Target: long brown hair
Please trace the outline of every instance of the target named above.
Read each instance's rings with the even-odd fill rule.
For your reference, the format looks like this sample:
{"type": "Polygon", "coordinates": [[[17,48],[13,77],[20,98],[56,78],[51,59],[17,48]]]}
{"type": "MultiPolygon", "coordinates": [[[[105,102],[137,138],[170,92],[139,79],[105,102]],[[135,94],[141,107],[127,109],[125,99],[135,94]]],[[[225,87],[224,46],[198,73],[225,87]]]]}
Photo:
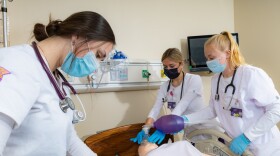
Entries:
{"type": "Polygon", "coordinates": [[[175,48],[170,48],[166,50],[163,54],[161,60],[162,63],[166,58],[170,58],[172,61],[177,62],[182,62],[182,64],[184,60],[183,59],[182,53],[181,53],[179,49],[175,48]]]}
{"type": "Polygon", "coordinates": [[[73,14],[67,18],[63,21],[59,20],[50,20],[49,24],[46,27],[44,24],[38,23],[34,25],[34,29],[33,32],[34,36],[37,41],[41,41],[49,37],[53,36],[70,37],[73,35],[77,35],[78,37],[82,37],[88,40],[89,41],[93,40],[98,41],[112,42],[110,43],[116,44],[115,37],[113,32],[109,24],[104,17],[99,14],[95,12],[88,11],[84,11],[82,12],[78,12],[73,14]]]}

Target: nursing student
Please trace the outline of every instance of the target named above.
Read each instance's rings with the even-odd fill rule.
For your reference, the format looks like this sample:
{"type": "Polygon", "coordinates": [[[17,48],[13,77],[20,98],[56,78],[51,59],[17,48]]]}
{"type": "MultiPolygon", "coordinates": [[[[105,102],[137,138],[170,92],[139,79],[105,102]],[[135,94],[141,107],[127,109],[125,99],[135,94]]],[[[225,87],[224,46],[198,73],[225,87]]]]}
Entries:
{"type": "Polygon", "coordinates": [[[0,49],[0,139],[0,155],[9,156],[63,156],[67,155],[72,156],[96,156],[78,137],[72,123],[81,113],[75,114],[72,101],[66,93],[71,87],[64,79],[58,70],[59,66],[66,73],[72,76],[79,77],[83,77],[89,75],[97,69],[99,65],[99,61],[104,59],[111,50],[115,44],[115,36],[108,22],[100,14],[89,11],[85,11],[72,14],[64,20],[56,20],[50,21],[48,25],[38,23],[34,25],[33,35],[37,41],[31,44],[24,44],[0,49]]]}
{"type": "Polygon", "coordinates": [[[270,156],[280,155],[280,133],[278,128],[276,125],[280,119],[280,101],[279,94],[275,88],[273,82],[266,72],[259,68],[246,64],[237,44],[229,32],[225,31],[212,37],[205,42],[204,49],[205,56],[207,59],[207,65],[211,71],[216,74],[212,77],[211,88],[211,94],[209,106],[207,108],[192,114],[184,115],[185,122],[193,122],[201,120],[211,119],[217,117],[228,135],[233,139],[230,145],[230,150],[236,154],[240,155],[247,149],[257,156],[261,156],[265,155],[270,156]]]}
{"type": "MultiPolygon", "coordinates": [[[[183,115],[192,113],[202,109],[205,107],[202,94],[203,94],[202,80],[201,80],[200,76],[188,73],[184,73],[183,68],[184,64],[184,60],[181,52],[176,48],[168,48],[163,54],[161,59],[164,69],[164,73],[170,80],[164,83],[160,88],[157,96],[156,101],[147,118],[144,124],[152,127],[153,123],[159,116],[161,110],[165,102],[173,115],[183,115]]],[[[185,130],[185,135],[196,129],[214,128],[221,131],[218,127],[219,123],[215,120],[205,124],[194,125],[185,130]]],[[[150,136],[148,141],[152,143],[157,143],[159,144],[164,140],[165,134],[158,130],[157,130],[150,136]]],[[[132,141],[140,144],[144,135],[144,131],[142,129],[135,138],[131,138],[132,141]]]]}

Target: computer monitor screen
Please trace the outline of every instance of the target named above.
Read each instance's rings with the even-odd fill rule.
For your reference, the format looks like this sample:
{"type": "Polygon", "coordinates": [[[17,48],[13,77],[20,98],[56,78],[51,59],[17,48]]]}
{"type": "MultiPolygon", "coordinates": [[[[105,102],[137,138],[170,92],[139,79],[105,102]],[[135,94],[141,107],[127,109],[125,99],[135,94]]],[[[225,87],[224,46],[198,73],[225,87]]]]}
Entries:
{"type": "MultiPolygon", "coordinates": [[[[189,69],[191,72],[206,71],[210,71],[206,64],[206,59],[204,55],[204,44],[206,41],[208,39],[214,35],[201,35],[199,36],[189,36],[187,37],[188,45],[188,53],[189,69]]],[[[232,33],[233,36],[238,45],[239,44],[238,33],[232,33]]]]}

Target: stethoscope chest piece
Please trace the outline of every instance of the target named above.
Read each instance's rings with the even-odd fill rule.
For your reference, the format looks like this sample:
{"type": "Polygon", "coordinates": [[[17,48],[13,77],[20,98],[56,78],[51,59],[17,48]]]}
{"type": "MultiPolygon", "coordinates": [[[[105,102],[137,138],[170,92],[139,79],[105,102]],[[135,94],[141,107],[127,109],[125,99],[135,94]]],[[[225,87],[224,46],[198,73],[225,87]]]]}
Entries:
{"type": "Polygon", "coordinates": [[[40,53],[38,48],[36,42],[33,42],[32,44],[35,52],[37,56],[42,67],[46,73],[56,92],[60,100],[59,102],[59,106],[61,110],[65,113],[67,113],[67,109],[70,108],[72,111],[73,109],[73,116],[72,123],[76,123],[80,121],[84,121],[86,117],[86,113],[84,108],[80,99],[77,95],[77,93],[73,87],[66,79],[61,72],[57,69],[52,74],[50,70],[46,64],[43,58],[40,53]],[[71,89],[72,93],[76,96],[79,102],[80,102],[83,109],[84,113],[83,113],[79,111],[75,110],[75,106],[74,103],[71,98],[66,96],[67,95],[63,88],[64,85],[71,89]],[[57,81],[54,77],[54,74],[58,74],[57,77],[57,78],[61,77],[63,81],[62,83],[62,87],[60,90],[59,84],[58,86],[57,81]],[[61,91],[62,88],[63,92],[61,91]]]}
{"type": "MultiPolygon", "coordinates": [[[[231,82],[230,81],[230,85],[229,83],[225,88],[225,92],[223,93],[227,93],[227,89],[230,87],[232,87],[232,95],[234,95],[235,91],[235,85],[233,84],[236,72],[238,67],[237,66],[234,70],[234,71],[231,82]]],[[[215,99],[217,101],[219,101],[220,98],[219,93],[219,85],[222,74],[221,72],[218,78],[217,86],[216,90],[215,99]]]]}
{"type": "Polygon", "coordinates": [[[68,108],[72,109],[73,111],[75,108],[75,106],[72,100],[70,99],[72,98],[66,97],[64,98],[66,99],[60,100],[59,105],[61,109],[64,113],[66,113],[68,108]]]}

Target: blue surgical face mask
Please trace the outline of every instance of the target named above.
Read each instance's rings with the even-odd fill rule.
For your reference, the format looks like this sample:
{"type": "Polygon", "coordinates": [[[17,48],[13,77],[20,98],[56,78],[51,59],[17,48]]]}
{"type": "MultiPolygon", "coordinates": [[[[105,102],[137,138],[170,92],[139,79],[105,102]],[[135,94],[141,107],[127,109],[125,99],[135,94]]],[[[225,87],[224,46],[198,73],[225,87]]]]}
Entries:
{"type": "Polygon", "coordinates": [[[99,62],[92,51],[90,51],[84,56],[80,58],[75,56],[73,52],[71,50],[66,57],[61,67],[61,68],[63,71],[71,76],[78,77],[82,77],[87,76],[96,71],[99,67],[99,62]]]}
{"type": "Polygon", "coordinates": [[[226,67],[226,64],[222,64],[220,63],[218,58],[215,59],[210,61],[207,61],[206,63],[207,65],[210,70],[214,73],[219,73],[224,71],[226,67]]]}

